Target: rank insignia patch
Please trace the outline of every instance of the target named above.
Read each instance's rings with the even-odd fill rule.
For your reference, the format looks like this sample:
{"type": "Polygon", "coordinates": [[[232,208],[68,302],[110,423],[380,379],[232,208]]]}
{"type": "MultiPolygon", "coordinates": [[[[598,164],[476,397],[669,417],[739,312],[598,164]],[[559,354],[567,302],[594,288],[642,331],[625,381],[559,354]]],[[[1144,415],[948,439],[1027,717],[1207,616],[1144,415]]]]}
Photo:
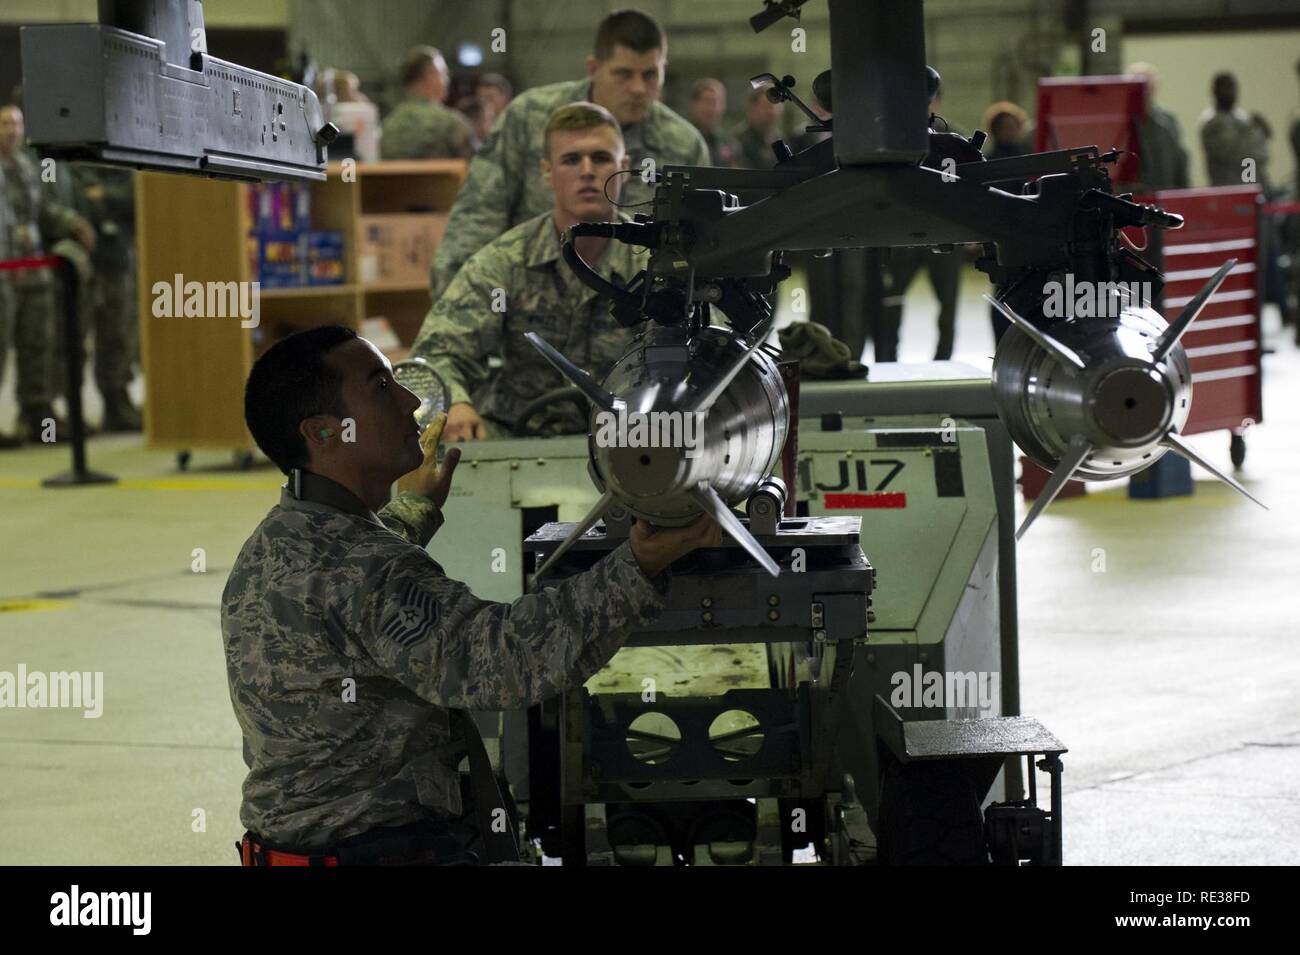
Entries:
{"type": "Polygon", "coordinates": [[[408,649],[426,636],[431,628],[437,623],[439,608],[434,597],[415,583],[409,583],[406,588],[400,606],[382,625],[381,634],[408,649]]]}

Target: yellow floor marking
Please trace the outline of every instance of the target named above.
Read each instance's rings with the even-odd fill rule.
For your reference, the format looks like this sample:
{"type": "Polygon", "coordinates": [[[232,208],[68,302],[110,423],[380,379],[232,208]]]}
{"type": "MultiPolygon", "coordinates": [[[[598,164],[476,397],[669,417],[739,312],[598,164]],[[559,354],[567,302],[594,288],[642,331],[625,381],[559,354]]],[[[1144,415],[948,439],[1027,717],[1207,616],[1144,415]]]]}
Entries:
{"type": "Polygon", "coordinates": [[[43,611],[61,609],[71,606],[73,601],[65,600],[33,599],[26,600],[0,600],[0,613],[31,611],[43,611]]]}
{"type": "MultiPolygon", "coordinates": [[[[112,485],[87,485],[93,487],[138,490],[249,490],[264,491],[281,487],[283,479],[259,481],[215,478],[165,478],[161,479],[122,479],[112,485]]],[[[43,487],[40,479],[22,479],[0,478],[0,489],[34,489],[43,487]]]]}

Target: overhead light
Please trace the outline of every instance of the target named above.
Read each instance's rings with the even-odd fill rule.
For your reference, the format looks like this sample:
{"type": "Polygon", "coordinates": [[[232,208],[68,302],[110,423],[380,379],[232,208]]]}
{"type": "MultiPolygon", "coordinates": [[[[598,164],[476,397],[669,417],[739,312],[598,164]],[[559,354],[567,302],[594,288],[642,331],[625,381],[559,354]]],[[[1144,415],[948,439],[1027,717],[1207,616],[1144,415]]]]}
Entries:
{"type": "Polygon", "coordinates": [[[483,61],[483,54],[482,49],[479,45],[469,42],[462,42],[457,49],[457,59],[460,65],[467,67],[478,67],[483,61]]]}

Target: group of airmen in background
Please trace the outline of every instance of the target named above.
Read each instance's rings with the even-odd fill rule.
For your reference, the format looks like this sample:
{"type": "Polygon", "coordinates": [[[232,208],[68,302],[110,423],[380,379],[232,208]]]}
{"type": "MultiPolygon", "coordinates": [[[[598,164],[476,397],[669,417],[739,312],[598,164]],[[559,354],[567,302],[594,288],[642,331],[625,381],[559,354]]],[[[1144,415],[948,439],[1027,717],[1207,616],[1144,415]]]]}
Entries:
{"type": "MultiPolygon", "coordinates": [[[[25,142],[24,116],[16,95],[13,102],[0,107],[0,262],[47,257],[66,239],[75,243],[63,256],[78,273],[78,324],[83,333],[93,334],[93,380],[104,405],[100,428],[104,432],[140,431],[142,417],[127,393],[138,361],[138,338],[134,302],[134,206],[133,173],[128,170],[42,160],[25,142]]],[[[0,385],[4,378],[11,343],[15,357],[16,427],[10,432],[0,423],[0,449],[65,440],[68,430],[55,412],[52,401],[67,394],[65,298],[58,272],[47,266],[0,271],[0,385]]]]}
{"type": "MultiPolygon", "coordinates": [[[[605,221],[649,206],[654,184],[639,174],[646,163],[769,168],[776,162],[771,145],[781,133],[781,107],[758,89],[750,92],[741,124],[726,129],[726,85],[714,78],[699,79],[690,89],[686,119],[661,103],[668,41],[657,21],[638,10],[622,10],[601,20],[581,77],[514,93],[508,79],[490,72],[477,78],[471,94],[448,108],[451,77],[443,54],[429,45],[412,49],[401,66],[402,95],[382,123],[381,151],[385,159],[464,158],[472,161],[431,268],[432,307],[414,351],[434,363],[454,396],[446,438],[459,441],[514,430],[519,412],[564,381],[530,349],[514,347],[528,330],[549,330],[583,354],[591,352],[591,373],[604,372],[630,334],[607,328],[595,298],[558,260],[562,229],[576,221],[605,221]],[[560,196],[553,174],[565,164],[578,164],[577,196],[560,196]],[[550,155],[559,116],[559,140],[583,139],[581,155],[550,155]],[[595,339],[612,347],[577,347],[595,339]],[[503,372],[502,355],[513,359],[509,373],[503,372]]],[[[81,329],[94,335],[93,379],[103,399],[103,431],[140,430],[140,414],[127,395],[139,354],[134,302],[133,173],[113,168],[43,162],[25,144],[20,106],[0,107],[0,260],[47,254],[63,238],[81,245],[90,269],[81,297],[81,329]]],[[[812,315],[858,353],[874,337],[877,361],[897,360],[897,329],[903,294],[924,263],[938,296],[940,335],[936,358],[951,358],[958,283],[955,258],[936,274],[929,257],[898,250],[883,259],[861,251],[840,253],[830,275],[824,263],[807,263],[812,315]],[[889,329],[846,313],[881,312],[889,329]]],[[[16,354],[17,429],[0,432],[0,448],[47,440],[64,433],[51,402],[66,392],[61,287],[56,274],[47,267],[0,273],[0,384],[10,341],[16,354]]],[[[1213,80],[1214,104],[1202,118],[1200,132],[1212,184],[1236,182],[1244,153],[1267,163],[1267,124],[1236,106],[1236,80],[1224,73],[1213,80]]],[[[1187,154],[1177,120],[1155,102],[1155,73],[1139,64],[1130,71],[1148,76],[1154,93],[1142,128],[1141,186],[1150,189],[1187,187],[1187,154]]],[[[991,158],[1029,152],[1030,119],[1014,102],[992,104],[984,118],[991,158]]],[[[625,253],[600,246],[592,265],[602,272],[632,267],[625,253]]],[[[353,75],[348,76],[339,98],[364,98],[353,75]]],[[[1258,180],[1269,190],[1266,167],[1258,180]]]]}

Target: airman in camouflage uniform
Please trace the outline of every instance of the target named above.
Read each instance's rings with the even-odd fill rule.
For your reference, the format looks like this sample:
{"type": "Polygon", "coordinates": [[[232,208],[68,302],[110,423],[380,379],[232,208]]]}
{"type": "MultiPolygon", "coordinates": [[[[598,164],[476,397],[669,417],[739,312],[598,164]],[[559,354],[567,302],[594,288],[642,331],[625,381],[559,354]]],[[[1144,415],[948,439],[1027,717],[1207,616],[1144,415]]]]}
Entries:
{"type": "MultiPolygon", "coordinates": [[[[72,235],[88,247],[94,244],[94,229],[79,214],[52,200],[49,184],[42,182],[40,162],[22,146],[23,132],[22,112],[15,106],[0,107],[0,174],[9,224],[8,254],[16,257],[43,256],[57,239],[72,235]]],[[[63,320],[56,313],[52,276],[48,268],[12,273],[13,303],[7,314],[0,315],[0,363],[3,367],[11,327],[17,358],[17,397],[20,408],[20,422],[29,441],[39,440],[46,419],[53,419],[51,386],[56,322],[63,320]]]]}
{"type": "Polygon", "coordinates": [[[1212,186],[1239,186],[1247,183],[1245,160],[1253,160],[1255,176],[1250,181],[1260,185],[1266,196],[1271,195],[1271,183],[1268,171],[1270,128],[1260,113],[1248,113],[1237,105],[1238,85],[1233,73],[1216,74],[1212,82],[1213,106],[1205,110],[1200,119],[1200,132],[1208,176],[1212,186]]]}
{"type": "Polygon", "coordinates": [[[609,109],[620,123],[631,172],[622,176],[622,205],[647,203],[653,196],[654,185],[643,180],[643,171],[671,164],[710,165],[709,149],[693,125],[658,101],[667,44],[655,21],[637,11],[624,11],[607,17],[598,28],[594,56],[588,58],[588,78],[535,88],[518,95],[501,114],[481,150],[471,162],[469,174],[453,206],[443,240],[439,243],[431,270],[431,294],[435,301],[448,287],[455,274],[475,252],[512,227],[551,208],[552,196],[538,171],[544,152],[543,133],[552,111],[565,104],[588,100],[609,109]]]}
{"type": "MultiPolygon", "coordinates": [[[[129,170],[103,166],[76,164],[70,169],[74,207],[91,222],[99,236],[91,258],[94,274],[88,287],[82,291],[83,333],[94,331],[93,366],[95,383],[104,401],[103,426],[104,431],[140,431],[142,424],[140,412],[131,402],[127,389],[133,377],[132,366],[138,356],[138,323],[135,296],[134,173],[129,170]]],[[[57,358],[52,373],[56,394],[64,394],[63,324],[56,323],[57,358]]]]}
{"type": "Polygon", "coordinates": [[[711,164],[720,167],[742,167],[744,163],[744,150],[739,140],[722,126],[726,110],[726,87],[718,79],[706,77],[696,81],[692,88],[688,108],[688,118],[701,134],[709,151],[711,164]]]}
{"type": "Polygon", "coordinates": [[[251,755],[241,811],[242,825],[273,843],[319,849],[374,829],[409,824],[432,814],[456,818],[463,811],[457,766],[466,748],[449,711],[522,709],[585,681],[611,658],[633,630],[656,617],[663,595],[642,572],[626,543],[586,573],[507,605],[478,599],[465,584],[449,579],[424,548],[443,520],[435,503],[405,492],[375,515],[358,502],[352,510],[295,499],[288,489],[241,550],[223,594],[222,620],[232,702],[251,755]],[[354,702],[345,694],[346,680],[355,680],[354,702]]]}
{"type": "MultiPolygon", "coordinates": [[[[449,441],[509,435],[527,407],[545,393],[565,387],[568,383],[523,336],[534,331],[590,373],[602,377],[633,342],[636,332],[619,325],[609,314],[607,301],[581,282],[561,257],[562,231],[575,223],[610,221],[616,214],[603,189],[605,181],[626,163],[619,124],[610,112],[589,102],[561,105],[549,118],[542,135],[546,150],[541,173],[551,195],[552,209],[519,224],[475,253],[427,315],[411,354],[427,359],[449,387],[449,441]],[[487,362],[495,356],[500,363],[491,369],[487,362]]],[[[576,251],[606,279],[625,286],[646,265],[647,252],[616,241],[579,237],[576,251]]],[[[586,431],[587,414],[581,402],[556,402],[540,420],[529,413],[533,431],[545,435],[586,431]]],[[[609,190],[617,198],[619,185],[616,177],[609,190]]]]}
{"type": "MultiPolygon", "coordinates": [[[[601,378],[628,349],[639,330],[621,327],[609,314],[608,302],[579,280],[561,258],[561,239],[550,210],[514,227],[476,253],[465,265],[427,315],[411,352],[429,361],[449,388],[448,405],[468,403],[487,421],[489,437],[508,436],[525,408],[542,394],[569,384],[523,336],[534,331],[585,370],[601,378]],[[488,356],[500,356],[500,367],[488,369],[488,356]]],[[[595,268],[605,278],[625,286],[647,263],[645,251],[613,241],[595,268]]],[[[588,416],[572,403],[558,404],[538,430],[545,435],[585,432],[588,416]]]]}
{"type": "Polygon", "coordinates": [[[459,113],[441,104],[417,97],[412,97],[403,101],[383,121],[380,145],[382,158],[386,160],[407,159],[458,158],[467,159],[473,155],[473,131],[467,119],[459,113]]]}
{"type": "MultiPolygon", "coordinates": [[[[662,609],[670,563],[699,547],[718,546],[721,529],[705,519],[688,528],[655,530],[638,521],[627,541],[586,572],[507,604],[479,600],[465,584],[448,578],[424,548],[439,526],[460,451],[452,447],[439,465],[436,451],[447,417],[436,417],[421,439],[414,416],[421,400],[393,379],[391,366],[378,350],[346,328],[331,325],[294,334],[272,345],[252,367],[245,395],[245,419],[259,446],[291,479],[280,500],[241,548],[222,598],[222,626],[230,697],[243,734],[247,774],[240,818],[250,832],[244,844],[329,856],[370,834],[391,841],[394,830],[422,825],[425,838],[455,831],[465,807],[457,768],[466,749],[483,770],[488,763],[465,710],[523,709],[587,679],[662,609]],[[394,479],[401,492],[389,499],[394,479]]],[[[478,785],[492,776],[489,768],[473,777],[478,785]]]]}
{"type": "MultiPolygon", "coordinates": [[[[0,271],[0,385],[2,383],[13,319],[14,298],[11,273],[0,271]]],[[[7,188],[3,167],[0,167],[0,260],[12,258],[12,213],[6,200],[7,188]]],[[[21,446],[23,437],[0,433],[0,448],[12,448],[21,446]]]]}
{"type": "Polygon", "coordinates": [[[403,67],[402,77],[405,94],[404,100],[393,109],[382,123],[380,146],[382,158],[386,160],[409,159],[468,158],[474,153],[474,137],[472,128],[465,117],[443,105],[449,82],[449,75],[443,56],[433,47],[418,47],[409,53],[403,67]]]}

